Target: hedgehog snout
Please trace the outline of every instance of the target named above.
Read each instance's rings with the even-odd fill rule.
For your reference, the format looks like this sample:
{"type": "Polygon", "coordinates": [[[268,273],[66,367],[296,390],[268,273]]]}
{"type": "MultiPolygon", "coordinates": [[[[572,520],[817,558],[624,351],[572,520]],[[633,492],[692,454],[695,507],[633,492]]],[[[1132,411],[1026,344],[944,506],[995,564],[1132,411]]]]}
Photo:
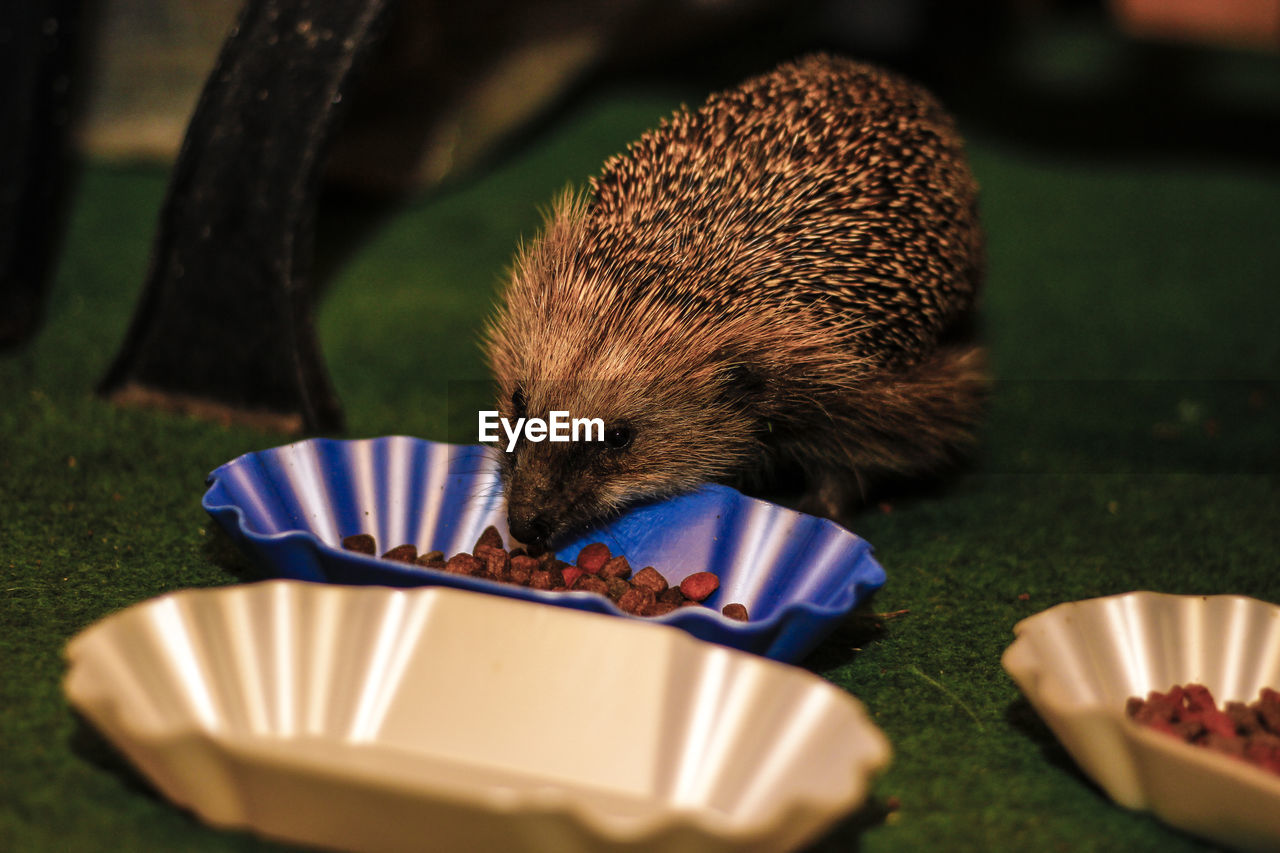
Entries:
{"type": "Polygon", "coordinates": [[[506,482],[507,516],[509,531],[513,537],[535,552],[544,551],[550,540],[559,531],[560,521],[551,496],[556,494],[539,470],[531,470],[527,459],[526,464],[515,469],[506,482]]]}
{"type": "Polygon", "coordinates": [[[512,537],[519,541],[532,550],[537,551],[545,550],[549,538],[553,527],[552,523],[547,516],[531,509],[508,509],[508,527],[512,537]]]}

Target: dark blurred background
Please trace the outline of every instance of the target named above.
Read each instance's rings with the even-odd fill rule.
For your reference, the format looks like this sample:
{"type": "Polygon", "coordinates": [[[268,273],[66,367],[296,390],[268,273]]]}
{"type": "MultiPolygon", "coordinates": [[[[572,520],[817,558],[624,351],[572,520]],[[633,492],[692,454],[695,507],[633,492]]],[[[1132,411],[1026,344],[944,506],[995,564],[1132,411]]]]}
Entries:
{"type": "MultiPolygon", "coordinates": [[[[958,113],[1049,145],[1138,150],[1197,149],[1276,159],[1280,108],[1263,86],[1228,103],[1213,99],[1212,83],[1226,56],[1244,52],[1274,58],[1280,46],[1280,2],[1269,0],[637,0],[450,3],[437,0],[402,0],[335,151],[330,174],[350,187],[398,191],[464,175],[592,87],[608,86],[619,78],[672,78],[699,92],[720,88],[806,50],[829,49],[884,62],[927,83],[958,113]],[[1087,37],[1103,28],[1114,33],[1110,41],[1087,37]]],[[[173,0],[89,0],[84,5],[83,86],[77,147],[100,157],[169,160],[177,153],[188,116],[240,4],[173,0]]]]}
{"type": "MultiPolygon", "coordinates": [[[[615,0],[610,3],[401,0],[351,102],[327,168],[327,187],[360,197],[399,197],[466,178],[525,144],[585,96],[628,79],[687,87],[691,100],[808,50],[832,50],[883,62],[930,85],[972,130],[989,131],[1022,144],[1157,158],[1164,154],[1280,160],[1280,88],[1275,83],[1280,42],[1280,0],[615,0]]],[[[185,128],[241,4],[174,0],[37,0],[0,11],[0,63],[6,104],[0,162],[0,292],[4,297],[0,347],[19,344],[38,331],[44,284],[61,235],[60,215],[73,183],[79,154],[104,162],[172,163],[182,144],[185,128]]],[[[359,238],[361,231],[348,220],[316,241],[322,248],[359,238]]]]}

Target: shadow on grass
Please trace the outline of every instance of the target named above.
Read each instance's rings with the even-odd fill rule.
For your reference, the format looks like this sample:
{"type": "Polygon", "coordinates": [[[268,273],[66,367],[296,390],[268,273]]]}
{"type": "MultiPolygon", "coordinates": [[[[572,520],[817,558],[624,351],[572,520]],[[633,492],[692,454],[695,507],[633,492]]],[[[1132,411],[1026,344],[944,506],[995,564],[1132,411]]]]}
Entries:
{"type": "Polygon", "coordinates": [[[838,822],[835,826],[806,849],[807,853],[832,853],[860,850],[862,837],[865,832],[885,825],[899,807],[895,797],[881,797],[872,795],[859,809],[838,822]]]}
{"type": "Polygon", "coordinates": [[[211,532],[201,548],[205,558],[240,582],[247,583],[267,579],[267,575],[239,549],[220,526],[210,525],[211,532]]]}
{"type": "MultiPolygon", "coordinates": [[[[75,726],[68,740],[70,750],[77,758],[115,778],[127,794],[142,796],[159,807],[175,809],[188,821],[193,832],[198,827],[204,827],[226,839],[228,849],[275,851],[303,851],[311,848],[291,846],[286,842],[263,839],[246,830],[207,826],[189,809],[171,801],[155,786],[83,716],[73,711],[75,726]]],[[[112,848],[107,839],[103,839],[103,850],[112,848]]]]}
{"type": "Polygon", "coordinates": [[[1061,744],[1050,728],[1045,723],[1027,699],[1020,697],[1009,704],[1005,711],[1005,720],[1013,729],[1036,745],[1046,763],[1074,778],[1101,800],[1111,803],[1109,796],[1089,777],[1080,768],[1070,754],[1061,744]]]}
{"type": "Polygon", "coordinates": [[[155,801],[162,801],[163,797],[151,783],[82,715],[73,711],[75,726],[67,741],[73,755],[96,768],[114,776],[129,793],[142,794],[155,801]]]}
{"type": "Polygon", "coordinates": [[[863,648],[883,638],[887,632],[885,626],[886,614],[876,612],[873,606],[874,595],[855,607],[819,646],[801,661],[801,666],[815,673],[820,674],[839,668],[851,662],[863,648]]]}

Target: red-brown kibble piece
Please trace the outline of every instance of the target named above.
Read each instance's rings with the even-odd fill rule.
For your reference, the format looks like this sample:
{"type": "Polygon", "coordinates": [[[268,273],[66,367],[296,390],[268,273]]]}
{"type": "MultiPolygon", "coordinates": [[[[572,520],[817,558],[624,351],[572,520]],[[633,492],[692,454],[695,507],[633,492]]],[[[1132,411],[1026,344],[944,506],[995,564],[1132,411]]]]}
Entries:
{"type": "Polygon", "coordinates": [[[678,609],[679,605],[673,602],[665,601],[655,600],[653,604],[646,607],[640,615],[651,617],[661,616],[678,609]]]}
{"type": "Polygon", "coordinates": [[[446,561],[441,551],[433,551],[419,555],[415,562],[417,565],[434,569],[444,569],[446,565],[446,561]]]}
{"type": "Polygon", "coordinates": [[[657,596],[657,601],[679,605],[683,604],[687,598],[682,592],[679,586],[675,587],[669,587],[657,596]]]}
{"type": "Polygon", "coordinates": [[[608,596],[616,602],[625,594],[632,589],[631,585],[625,580],[617,577],[606,577],[607,592],[608,596]]]}
{"type": "Polygon", "coordinates": [[[584,573],[571,588],[577,591],[585,591],[607,596],[609,593],[609,586],[607,581],[593,574],[584,573]]]}
{"type": "Polygon", "coordinates": [[[545,569],[548,573],[553,587],[561,587],[566,586],[563,575],[564,570],[569,567],[560,561],[553,561],[547,565],[545,569]]]}
{"type": "Polygon", "coordinates": [[[1216,710],[1215,702],[1210,692],[1204,685],[1196,684],[1188,684],[1183,689],[1183,704],[1189,711],[1200,712],[1208,710],[1216,710]]]}
{"type": "Polygon", "coordinates": [[[631,567],[625,556],[619,555],[611,558],[604,563],[598,572],[600,576],[606,578],[617,578],[625,580],[631,577],[631,567]]]}
{"type": "Polygon", "coordinates": [[[690,574],[681,581],[679,585],[680,590],[687,599],[702,602],[718,589],[720,584],[718,576],[710,572],[702,571],[690,574]]]}
{"type": "Polygon", "coordinates": [[[531,557],[523,555],[512,555],[507,577],[513,582],[521,585],[529,583],[531,573],[538,568],[538,561],[531,557]]]}
{"type": "Polygon", "coordinates": [[[504,546],[503,538],[494,525],[489,525],[481,534],[476,543],[476,549],[482,546],[495,547],[502,550],[504,546]]]}
{"type": "Polygon", "coordinates": [[[1214,734],[1227,738],[1233,738],[1237,736],[1236,726],[1230,717],[1224,712],[1215,708],[1206,710],[1199,715],[1199,722],[1207,733],[1214,734]]]}
{"type": "Polygon", "coordinates": [[[655,601],[654,593],[649,589],[637,587],[633,587],[621,596],[617,602],[618,607],[625,612],[640,616],[645,609],[652,605],[655,601]]]}
{"type": "MultiPolygon", "coordinates": [[[[1247,736],[1263,730],[1263,724],[1256,711],[1243,702],[1227,702],[1224,707],[1224,712],[1228,715],[1238,734],[1247,736]]],[[[1137,698],[1131,697],[1131,702],[1137,698]]]]}
{"type": "Polygon", "coordinates": [[[1264,687],[1261,691],[1259,699],[1250,707],[1254,707],[1261,722],[1271,734],[1280,735],[1280,692],[1273,689],[1264,687]]]}
{"type": "Polygon", "coordinates": [[[472,575],[476,574],[482,570],[483,566],[480,560],[471,554],[459,553],[450,558],[446,563],[445,570],[453,574],[468,575],[472,575]]]}
{"type": "Polygon", "coordinates": [[[563,581],[563,585],[572,589],[575,583],[581,576],[585,574],[585,570],[574,567],[570,567],[562,570],[561,574],[563,581]]]}
{"type": "Polygon", "coordinates": [[[668,588],[667,580],[655,569],[651,566],[643,569],[635,574],[630,581],[633,586],[648,590],[656,596],[668,588]]]}
{"type": "Polygon", "coordinates": [[[483,552],[484,570],[491,579],[504,580],[507,576],[509,565],[509,558],[505,550],[494,548],[486,548],[483,552]]]}
{"type": "Polygon", "coordinates": [[[341,544],[343,549],[372,556],[377,554],[377,547],[375,538],[371,535],[366,533],[361,533],[344,537],[341,544]]]}
{"type": "Polygon", "coordinates": [[[1280,747],[1269,740],[1267,734],[1250,739],[1242,750],[1243,756],[1246,760],[1272,772],[1280,772],[1280,747]]]}
{"type": "Polygon", "coordinates": [[[409,563],[415,562],[417,557],[417,548],[412,544],[402,544],[391,549],[382,555],[383,559],[409,563]]]}
{"type": "Polygon", "coordinates": [[[608,546],[603,543],[591,543],[582,548],[577,557],[576,562],[577,566],[585,571],[593,574],[598,573],[611,556],[608,546]]]}
{"type": "Polygon", "coordinates": [[[1204,738],[1203,745],[1207,747],[1241,759],[1245,759],[1245,751],[1248,743],[1245,738],[1232,735],[1225,736],[1211,731],[1204,738]]]}
{"type": "Polygon", "coordinates": [[[555,584],[553,584],[551,573],[545,569],[539,569],[532,571],[528,582],[528,586],[533,589],[544,590],[551,590],[555,584]]]}
{"type": "Polygon", "coordinates": [[[744,622],[748,621],[748,612],[744,605],[735,602],[725,605],[722,609],[722,614],[731,619],[744,622]]]}

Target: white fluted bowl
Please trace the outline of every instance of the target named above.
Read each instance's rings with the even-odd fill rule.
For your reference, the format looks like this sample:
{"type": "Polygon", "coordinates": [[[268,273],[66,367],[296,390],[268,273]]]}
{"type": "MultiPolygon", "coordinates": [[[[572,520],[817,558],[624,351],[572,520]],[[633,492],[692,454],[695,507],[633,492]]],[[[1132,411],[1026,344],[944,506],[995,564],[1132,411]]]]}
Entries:
{"type": "Polygon", "coordinates": [[[1187,596],[1143,591],[1058,605],[1019,622],[1014,628],[1016,639],[1005,651],[1001,663],[1080,767],[1118,803],[1128,808],[1151,811],[1170,825],[1229,846],[1252,850],[1280,850],[1280,776],[1208,749],[1190,745],[1131,721],[1123,712],[1127,698],[1196,682],[1208,686],[1219,706],[1228,701],[1254,702],[1262,687],[1280,688],[1280,607],[1252,598],[1231,595],[1187,596]]]}
{"type": "Polygon", "coordinates": [[[853,697],[808,672],[724,647],[701,643],[675,628],[439,587],[408,590],[270,581],[249,585],[173,593],[130,607],[89,627],[69,643],[65,693],[76,708],[124,752],[164,795],[215,826],[246,828],[283,841],[352,850],[519,851],[659,850],[668,851],[790,850],[806,842],[865,799],[870,778],[889,762],[888,743],[853,697]]]}

